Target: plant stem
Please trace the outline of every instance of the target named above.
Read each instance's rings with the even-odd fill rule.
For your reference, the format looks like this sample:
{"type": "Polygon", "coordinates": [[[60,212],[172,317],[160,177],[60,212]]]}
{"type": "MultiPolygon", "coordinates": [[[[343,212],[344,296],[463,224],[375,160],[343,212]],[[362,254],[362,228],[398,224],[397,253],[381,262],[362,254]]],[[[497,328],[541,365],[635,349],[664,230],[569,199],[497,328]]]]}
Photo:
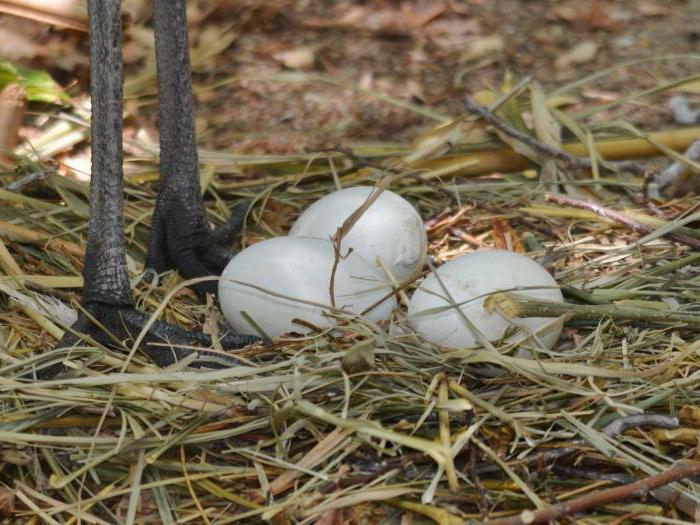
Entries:
{"type": "Polygon", "coordinates": [[[668,324],[677,323],[683,323],[692,327],[700,328],[700,315],[688,312],[673,311],[635,306],[614,305],[583,305],[534,300],[530,298],[511,293],[497,293],[486,299],[484,305],[487,310],[498,310],[510,317],[557,317],[565,315],[571,319],[598,320],[604,317],[608,317],[617,320],[642,321],[668,324]]]}

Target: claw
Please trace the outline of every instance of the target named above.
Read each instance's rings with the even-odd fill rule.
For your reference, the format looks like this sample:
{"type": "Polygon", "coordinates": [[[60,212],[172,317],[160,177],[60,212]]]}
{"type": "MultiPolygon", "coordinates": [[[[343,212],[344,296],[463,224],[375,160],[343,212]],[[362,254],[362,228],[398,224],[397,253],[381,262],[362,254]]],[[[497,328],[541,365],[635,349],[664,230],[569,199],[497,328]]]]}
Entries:
{"type": "MultiPolygon", "coordinates": [[[[197,214],[192,213],[183,206],[178,205],[177,197],[165,197],[159,209],[154,215],[146,264],[148,268],[160,273],[168,270],[177,269],[183,278],[190,279],[220,274],[233,256],[230,245],[240,232],[251,204],[248,200],[233,207],[229,219],[213,232],[209,232],[208,227],[195,218],[197,214]]],[[[218,284],[214,281],[205,281],[191,286],[200,297],[205,297],[207,293],[218,295],[218,284]]]]}
{"type": "MultiPolygon", "coordinates": [[[[233,354],[204,347],[213,345],[211,336],[198,332],[191,332],[157,319],[151,326],[142,341],[139,349],[145,354],[158,366],[165,368],[196,354],[196,358],[190,365],[199,368],[223,368],[241,365],[240,361],[233,354]]],[[[105,346],[128,346],[132,345],[150,319],[149,315],[131,308],[115,307],[107,305],[93,305],[90,309],[89,315],[100,321],[101,326],[97,325],[84,314],[80,315],[71,332],[67,332],[55,348],[68,348],[77,344],[81,338],[74,333],[82,333],[88,335],[97,342],[105,346]]],[[[242,348],[261,341],[257,336],[230,334],[220,339],[221,344],[230,350],[242,348]]],[[[39,379],[51,379],[64,371],[65,367],[60,363],[55,363],[47,367],[34,370],[34,376],[39,379]]]]}

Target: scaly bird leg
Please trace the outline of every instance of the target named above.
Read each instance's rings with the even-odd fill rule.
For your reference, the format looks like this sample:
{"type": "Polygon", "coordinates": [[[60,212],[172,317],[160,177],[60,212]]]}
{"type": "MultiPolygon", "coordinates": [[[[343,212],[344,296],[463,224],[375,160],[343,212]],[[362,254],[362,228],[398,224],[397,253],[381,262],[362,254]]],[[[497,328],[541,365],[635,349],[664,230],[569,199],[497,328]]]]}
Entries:
{"type": "MultiPolygon", "coordinates": [[[[184,0],[153,0],[153,8],[160,116],[160,189],[153,217],[148,249],[147,266],[159,273],[176,268],[185,279],[221,274],[231,255],[226,245],[229,240],[211,232],[206,216],[202,199],[193,115],[193,103],[185,5],[184,0]]],[[[216,282],[209,281],[193,286],[199,294],[217,292],[216,282]]],[[[244,218],[248,208],[234,210],[232,221],[237,222],[242,210],[244,218]]]]}
{"type": "MultiPolygon", "coordinates": [[[[74,326],[75,332],[86,333],[102,344],[112,344],[114,338],[119,341],[133,341],[148,320],[148,316],[135,310],[126,267],[126,252],[123,234],[122,117],[122,78],[120,0],[88,0],[92,113],[92,175],[90,193],[90,213],[84,269],[83,306],[90,316],[81,315],[74,326]],[[109,336],[89,318],[94,319],[106,329],[109,336]]],[[[141,349],[160,366],[168,366],[195,352],[194,365],[214,367],[237,365],[235,357],[215,350],[182,348],[191,345],[211,345],[209,335],[191,333],[158,320],[149,331],[141,349]],[[164,343],[171,346],[157,346],[153,343],[164,343]]],[[[230,335],[220,341],[227,348],[239,348],[260,339],[252,336],[230,335]]],[[[35,377],[44,378],[54,376],[62,370],[62,365],[35,370],[35,377]]],[[[70,332],[56,345],[60,348],[74,345],[78,338],[70,332]]],[[[169,188],[176,198],[182,193],[185,199],[191,198],[186,188],[176,185],[169,188]]]]}

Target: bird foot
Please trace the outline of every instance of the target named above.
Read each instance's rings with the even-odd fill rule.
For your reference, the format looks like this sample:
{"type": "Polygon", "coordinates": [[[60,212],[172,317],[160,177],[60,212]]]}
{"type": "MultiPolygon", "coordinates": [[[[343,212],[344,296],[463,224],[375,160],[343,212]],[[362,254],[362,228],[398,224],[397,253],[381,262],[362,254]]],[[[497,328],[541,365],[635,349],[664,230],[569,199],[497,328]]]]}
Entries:
{"type": "MultiPolygon", "coordinates": [[[[178,202],[179,196],[175,195],[166,199],[157,208],[153,218],[146,266],[159,273],[176,268],[184,279],[190,279],[214,275],[220,275],[234,254],[229,248],[241,229],[252,203],[246,201],[233,207],[229,219],[211,233],[208,227],[189,206],[178,202]]],[[[218,295],[218,285],[216,281],[205,281],[191,286],[201,298],[208,293],[218,295]]]]}
{"type": "MultiPolygon", "coordinates": [[[[233,354],[212,349],[212,336],[199,332],[192,332],[156,319],[151,325],[140,343],[139,349],[160,367],[167,367],[195,355],[189,366],[220,369],[240,365],[240,361],[233,354]]],[[[82,313],[72,327],[57,344],[55,348],[68,348],[76,345],[85,334],[101,345],[123,349],[133,345],[150,319],[150,315],[131,308],[99,304],[93,304],[86,308],[88,314],[82,313]]],[[[219,344],[226,349],[239,349],[262,340],[258,336],[230,334],[219,338],[219,344]]],[[[65,368],[62,363],[56,363],[34,371],[35,379],[50,379],[63,372],[65,368]]]]}

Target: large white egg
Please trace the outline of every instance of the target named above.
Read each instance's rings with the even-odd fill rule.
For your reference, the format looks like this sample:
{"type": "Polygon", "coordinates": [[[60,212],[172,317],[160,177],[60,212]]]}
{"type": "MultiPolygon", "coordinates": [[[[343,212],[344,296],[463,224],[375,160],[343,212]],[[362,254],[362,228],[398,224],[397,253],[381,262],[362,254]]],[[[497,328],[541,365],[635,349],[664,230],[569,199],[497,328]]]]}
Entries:
{"type": "Polygon", "coordinates": [[[526,341],[530,333],[536,333],[539,341],[547,348],[551,348],[558,339],[563,327],[563,322],[554,318],[509,318],[498,312],[489,312],[484,307],[484,299],[498,291],[507,291],[540,300],[563,302],[563,298],[555,280],[542,266],[526,256],[501,250],[471,252],[448,262],[426,277],[412,296],[408,309],[408,319],[413,328],[427,340],[439,345],[456,348],[470,348],[481,346],[456,308],[444,308],[451,304],[457,304],[464,315],[490,342],[501,340],[508,329],[509,341],[526,341]],[[446,288],[454,302],[447,299],[446,288]]]}
{"type": "MultiPolygon", "coordinates": [[[[350,248],[356,253],[375,264],[378,257],[399,282],[414,277],[421,269],[426,259],[427,241],[424,224],[419,214],[409,202],[391,191],[384,190],[342,239],[341,246],[343,254],[350,248]]],[[[374,189],[370,187],[353,187],[334,192],[320,199],[307,208],[293,225],[289,233],[290,236],[329,239],[336,235],[337,230],[350,215],[363,205],[374,189]]]]}
{"type": "MultiPolygon", "coordinates": [[[[224,269],[219,284],[219,299],[223,314],[237,333],[258,334],[258,330],[249,322],[248,317],[270,337],[292,332],[307,333],[310,329],[292,321],[298,318],[320,328],[335,325],[335,318],[326,314],[331,310],[330,283],[335,257],[333,244],[328,240],[294,237],[277,237],[258,242],[237,254],[224,269]]],[[[379,270],[357,254],[340,259],[334,276],[335,308],[351,314],[358,314],[384,297],[391,291],[379,270]]],[[[392,296],[367,314],[367,318],[376,321],[388,319],[396,306],[396,299],[392,296]]]]}

